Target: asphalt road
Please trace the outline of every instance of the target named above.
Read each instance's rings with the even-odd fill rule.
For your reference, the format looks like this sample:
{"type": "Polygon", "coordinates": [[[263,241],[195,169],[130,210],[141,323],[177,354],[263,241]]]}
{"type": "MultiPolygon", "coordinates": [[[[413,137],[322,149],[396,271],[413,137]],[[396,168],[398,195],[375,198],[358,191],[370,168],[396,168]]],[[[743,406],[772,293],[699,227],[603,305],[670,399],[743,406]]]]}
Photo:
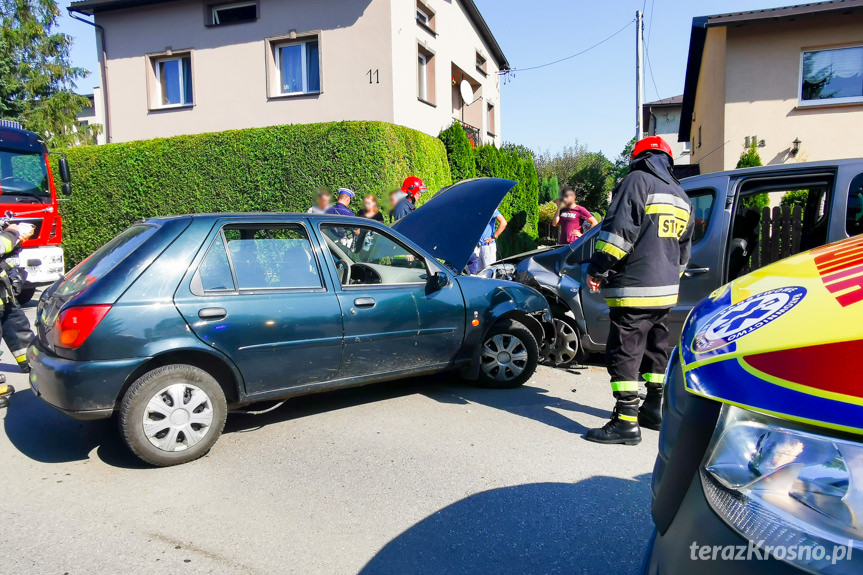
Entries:
{"type": "MultiPolygon", "coordinates": [[[[225,433],[208,456],[190,464],[166,469],[147,468],[127,452],[112,421],[82,423],[67,418],[31,395],[24,376],[16,373],[8,379],[20,390],[0,416],[0,574],[347,574],[454,574],[637,573],[650,533],[649,484],[659,434],[644,430],[645,440],[637,447],[595,445],[580,438],[587,428],[603,424],[613,406],[606,375],[600,366],[565,371],[541,368],[529,384],[517,390],[494,391],[474,388],[448,377],[407,380],[295,399],[266,416],[230,415],[225,433]]],[[[9,351],[3,351],[1,370],[15,372],[9,351]]]]}

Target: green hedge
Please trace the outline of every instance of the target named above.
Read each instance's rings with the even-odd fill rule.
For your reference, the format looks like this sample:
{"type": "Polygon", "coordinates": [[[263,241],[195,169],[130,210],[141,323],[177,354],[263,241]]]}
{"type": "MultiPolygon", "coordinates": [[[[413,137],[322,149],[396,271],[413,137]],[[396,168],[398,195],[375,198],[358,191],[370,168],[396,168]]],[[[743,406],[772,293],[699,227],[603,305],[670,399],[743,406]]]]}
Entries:
{"type": "Polygon", "coordinates": [[[503,257],[534,249],[538,235],[539,179],[532,159],[521,147],[509,146],[499,149],[493,145],[486,145],[471,149],[466,133],[460,124],[456,123],[441,133],[440,137],[446,147],[453,181],[458,181],[467,177],[493,177],[514,180],[519,184],[506,196],[499,209],[509,223],[498,243],[500,256],[503,257]]]}
{"type": "Polygon", "coordinates": [[[342,122],[249,129],[98,146],[65,149],[73,175],[73,193],[70,200],[61,204],[67,267],[73,266],[134,221],[151,217],[191,213],[266,211],[271,212],[306,211],[314,202],[315,191],[319,188],[349,187],[359,194],[376,193],[384,209],[388,208],[387,192],[399,187],[407,175],[419,175],[433,192],[452,183],[444,145],[438,139],[407,128],[379,122],[342,122]]]}

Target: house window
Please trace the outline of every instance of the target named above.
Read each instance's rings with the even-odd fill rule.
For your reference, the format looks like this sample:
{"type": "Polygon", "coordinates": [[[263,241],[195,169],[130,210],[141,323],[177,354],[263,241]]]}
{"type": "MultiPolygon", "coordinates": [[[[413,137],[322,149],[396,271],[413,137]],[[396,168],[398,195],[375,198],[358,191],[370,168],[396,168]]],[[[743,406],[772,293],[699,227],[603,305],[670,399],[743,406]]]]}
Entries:
{"type": "Polygon", "coordinates": [[[487,130],[488,134],[492,136],[496,135],[495,114],[495,109],[494,105],[489,103],[487,106],[487,113],[486,120],[487,130]]]}
{"type": "Polygon", "coordinates": [[[157,57],[152,60],[156,87],[156,93],[151,102],[151,108],[169,108],[193,105],[193,88],[192,77],[191,54],[176,55],[157,57]]]}
{"type": "Polygon", "coordinates": [[[417,56],[417,98],[425,103],[434,104],[435,100],[434,63],[434,54],[419,46],[417,56]]]}
{"type": "Polygon", "coordinates": [[[435,13],[428,5],[421,1],[417,1],[416,6],[416,20],[419,25],[429,31],[434,32],[435,30],[435,13]]]}
{"type": "Polygon", "coordinates": [[[863,46],[850,47],[803,52],[801,62],[800,93],[800,104],[809,105],[863,102],[863,46]]]}
{"type": "Polygon", "coordinates": [[[211,11],[210,26],[220,26],[255,21],[258,17],[258,6],[256,1],[248,1],[211,6],[211,11]]]}
{"type": "Polygon", "coordinates": [[[278,78],[278,93],[282,95],[307,94],[319,93],[321,89],[320,74],[320,55],[318,39],[314,38],[303,41],[275,44],[274,49],[275,66],[278,78]]]}
{"type": "Polygon", "coordinates": [[[487,75],[487,60],[480,52],[476,52],[476,69],[484,75],[487,75]]]}

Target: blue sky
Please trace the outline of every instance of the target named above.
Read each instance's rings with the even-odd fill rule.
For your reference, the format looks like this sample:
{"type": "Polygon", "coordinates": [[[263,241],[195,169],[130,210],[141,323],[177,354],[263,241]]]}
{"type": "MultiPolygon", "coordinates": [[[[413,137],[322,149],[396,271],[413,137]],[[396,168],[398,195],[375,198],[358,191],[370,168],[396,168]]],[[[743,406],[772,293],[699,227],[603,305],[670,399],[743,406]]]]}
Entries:
{"type": "MultiPolygon", "coordinates": [[[[682,94],[691,22],[694,16],[773,7],[794,4],[794,0],[602,0],[475,0],[513,67],[525,68],[546,63],[578,52],[604,39],[634,19],[635,11],[645,6],[645,32],[654,81],[646,72],[645,87],[647,101],[682,94]]],[[[556,151],[577,141],[614,158],[634,133],[635,26],[631,26],[615,38],[577,58],[538,70],[517,72],[502,87],[501,115],[503,138],[535,149],[556,151]]],[[[75,38],[72,54],[73,63],[90,70],[92,75],[78,83],[78,91],[87,94],[98,81],[95,36],[92,28],[69,18],[64,11],[69,2],[64,0],[60,29],[75,38]]]]}

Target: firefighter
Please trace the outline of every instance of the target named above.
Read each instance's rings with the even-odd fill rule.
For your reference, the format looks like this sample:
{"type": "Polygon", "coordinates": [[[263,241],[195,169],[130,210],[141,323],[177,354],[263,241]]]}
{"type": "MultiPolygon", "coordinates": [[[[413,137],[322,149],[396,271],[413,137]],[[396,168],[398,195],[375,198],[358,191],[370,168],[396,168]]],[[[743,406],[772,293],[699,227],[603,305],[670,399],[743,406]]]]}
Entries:
{"type": "Polygon", "coordinates": [[[421,194],[428,191],[424,183],[420,178],[411,176],[405,179],[402,188],[393,194],[394,205],[391,215],[393,223],[401,219],[409,214],[416,209],[416,204],[421,194]]]}
{"type": "Polygon", "coordinates": [[[610,330],[606,350],[612,389],[616,404],[611,420],[602,427],[588,431],[585,439],[600,443],[635,445],[641,441],[640,426],[658,430],[661,423],[661,405],[664,375],[670,353],[668,323],[670,309],[677,303],[680,278],[689,260],[693,221],[690,202],[673,174],[673,156],[670,146],[659,136],[641,139],[634,147],[629,172],[614,191],[607,217],[602,224],[588,270],[588,286],[593,291],[600,290],[610,308],[610,330]],[[647,396],[639,409],[639,377],[646,383],[647,396]]]}
{"type": "MultiPolygon", "coordinates": [[[[17,225],[11,224],[0,232],[0,292],[2,296],[3,310],[0,316],[0,326],[3,338],[16,360],[20,369],[26,373],[30,370],[26,357],[26,350],[34,336],[28,320],[17,303],[10,274],[13,269],[6,260],[20,251],[21,243],[32,236],[34,229],[32,225],[26,224],[17,225]]],[[[5,407],[15,388],[5,383],[6,379],[4,374],[0,374],[0,408],[5,407]]]]}

